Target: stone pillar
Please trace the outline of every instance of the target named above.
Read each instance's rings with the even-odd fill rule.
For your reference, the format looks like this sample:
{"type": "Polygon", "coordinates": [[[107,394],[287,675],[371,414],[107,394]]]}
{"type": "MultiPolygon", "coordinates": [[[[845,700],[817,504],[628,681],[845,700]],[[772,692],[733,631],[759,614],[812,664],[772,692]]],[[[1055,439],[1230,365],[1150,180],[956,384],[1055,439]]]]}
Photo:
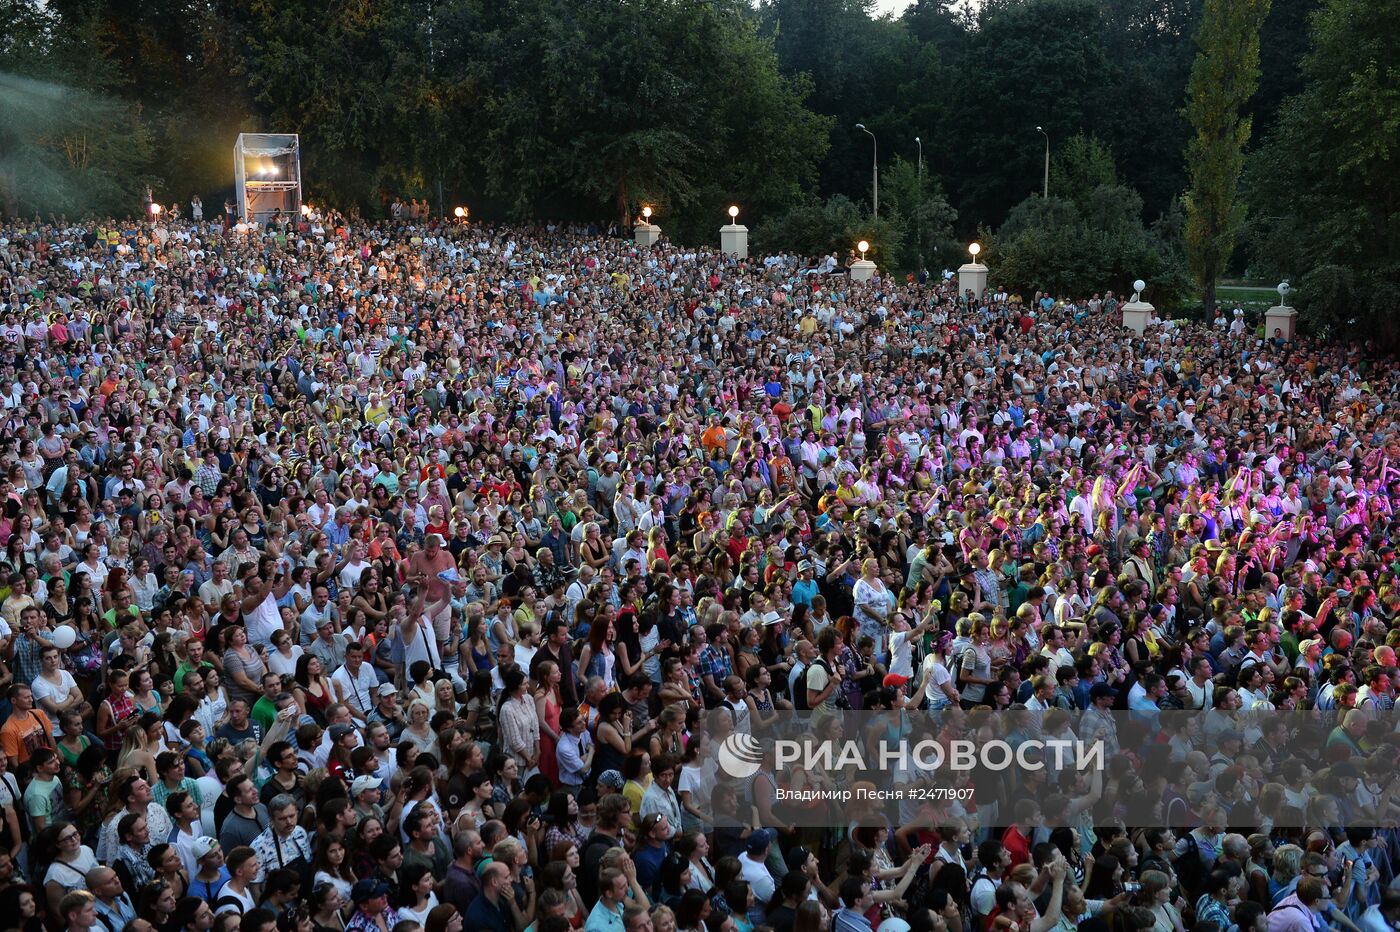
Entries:
{"type": "Polygon", "coordinates": [[[659,239],[661,231],[659,226],[651,223],[643,222],[636,225],[634,229],[635,244],[644,247],[650,247],[656,244],[659,239]]]}
{"type": "Polygon", "coordinates": [[[1139,300],[1134,302],[1129,302],[1122,305],[1123,319],[1123,326],[1142,336],[1145,332],[1147,327],[1152,320],[1155,312],[1154,306],[1147,302],[1139,300]]]}
{"type": "Polygon", "coordinates": [[[860,282],[869,281],[875,274],[877,267],[873,261],[862,259],[853,262],[850,268],[850,278],[854,281],[860,282]]]}
{"type": "Polygon", "coordinates": [[[958,286],[959,296],[965,296],[969,290],[979,298],[986,289],[989,271],[986,265],[975,262],[971,262],[958,267],[958,286]]]}
{"type": "Polygon", "coordinates": [[[1281,331],[1282,339],[1289,342],[1294,340],[1296,332],[1296,322],[1297,312],[1293,307],[1285,305],[1271,306],[1266,312],[1265,319],[1265,340],[1274,340],[1276,330],[1281,331]]]}
{"type": "Polygon", "coordinates": [[[732,223],[721,226],[720,235],[721,252],[745,260],[748,256],[748,246],[747,242],[748,230],[746,226],[732,223]]]}

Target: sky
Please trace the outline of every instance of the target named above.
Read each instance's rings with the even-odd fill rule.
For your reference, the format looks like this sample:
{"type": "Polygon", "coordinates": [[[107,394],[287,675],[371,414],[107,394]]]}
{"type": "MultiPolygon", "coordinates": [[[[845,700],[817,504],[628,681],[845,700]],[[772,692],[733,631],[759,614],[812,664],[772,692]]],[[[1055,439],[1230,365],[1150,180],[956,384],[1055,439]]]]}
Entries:
{"type": "Polygon", "coordinates": [[[893,13],[897,15],[901,14],[914,0],[876,0],[875,5],[875,9],[878,14],[893,13]]]}

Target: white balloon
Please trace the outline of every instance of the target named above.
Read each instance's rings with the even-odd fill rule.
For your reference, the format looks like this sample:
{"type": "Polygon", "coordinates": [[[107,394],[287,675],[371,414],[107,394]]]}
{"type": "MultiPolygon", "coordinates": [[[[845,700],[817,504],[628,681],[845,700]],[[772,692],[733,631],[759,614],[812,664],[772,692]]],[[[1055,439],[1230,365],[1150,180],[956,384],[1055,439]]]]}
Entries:
{"type": "Polygon", "coordinates": [[[65,650],[72,646],[76,640],[76,632],[71,626],[65,625],[60,625],[54,631],[51,639],[53,644],[61,650],[65,650]]]}

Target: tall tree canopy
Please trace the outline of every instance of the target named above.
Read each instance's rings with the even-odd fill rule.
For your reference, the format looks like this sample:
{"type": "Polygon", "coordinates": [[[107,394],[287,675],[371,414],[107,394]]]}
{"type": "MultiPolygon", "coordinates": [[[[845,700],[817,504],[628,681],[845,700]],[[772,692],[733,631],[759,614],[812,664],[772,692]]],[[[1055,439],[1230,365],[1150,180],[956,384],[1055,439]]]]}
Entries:
{"type": "Polygon", "coordinates": [[[848,249],[853,236],[870,239],[879,261],[902,268],[957,266],[969,239],[992,229],[1007,273],[1060,288],[1093,287],[1095,276],[1179,279],[1188,180],[1193,259],[1204,280],[1246,271],[1293,278],[1300,307],[1335,322],[1379,312],[1397,263],[1393,232],[1396,5],[1342,0],[992,0],[915,0],[898,16],[880,16],[868,0],[0,0],[0,211],[130,214],[149,182],[158,200],[221,199],[232,190],[231,145],[240,131],[296,131],[302,135],[304,176],[313,200],[380,215],[394,196],[425,197],[435,209],[467,204],[475,217],[625,220],[651,202],[668,237],[713,243],[727,204],[738,203],[759,244],[777,249],[848,249]],[[871,215],[871,141],[858,122],[878,137],[882,187],[879,223],[871,215]],[[1038,204],[1044,150],[1038,124],[1051,138],[1050,202],[1038,204]],[[1232,248],[1242,203],[1251,209],[1246,251],[1232,248]],[[1231,194],[1243,158],[1252,166],[1238,197],[1231,194]]]}
{"type": "Polygon", "coordinates": [[[1206,0],[1198,37],[1199,52],[1193,65],[1187,93],[1187,113],[1194,133],[1186,147],[1190,184],[1187,194],[1186,252],[1190,269],[1202,291],[1207,312],[1214,309],[1216,285],[1232,255],[1244,221],[1245,205],[1237,196],[1252,119],[1243,112],[1258,84],[1260,31],[1270,8],[1270,0],[1206,0]]]}
{"type": "Polygon", "coordinates": [[[1393,310],[1400,287],[1400,71],[1393,66],[1400,54],[1400,6],[1363,0],[1325,0],[1311,24],[1312,50],[1304,61],[1305,89],[1283,105],[1277,125],[1251,163],[1245,186],[1255,210],[1249,234],[1257,273],[1290,280],[1295,288],[1294,303],[1320,325],[1348,327],[1380,338],[1391,350],[1400,345],[1400,331],[1393,310]]]}

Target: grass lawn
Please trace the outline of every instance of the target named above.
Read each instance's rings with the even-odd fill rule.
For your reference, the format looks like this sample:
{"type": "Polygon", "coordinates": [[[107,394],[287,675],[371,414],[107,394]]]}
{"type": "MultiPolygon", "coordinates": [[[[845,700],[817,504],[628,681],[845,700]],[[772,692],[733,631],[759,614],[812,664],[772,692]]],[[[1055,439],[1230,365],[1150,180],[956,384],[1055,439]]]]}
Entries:
{"type": "Polygon", "coordinates": [[[1278,293],[1275,288],[1237,285],[1217,285],[1217,298],[1222,302],[1240,302],[1244,303],[1267,302],[1270,307],[1278,302],[1278,293]]]}

